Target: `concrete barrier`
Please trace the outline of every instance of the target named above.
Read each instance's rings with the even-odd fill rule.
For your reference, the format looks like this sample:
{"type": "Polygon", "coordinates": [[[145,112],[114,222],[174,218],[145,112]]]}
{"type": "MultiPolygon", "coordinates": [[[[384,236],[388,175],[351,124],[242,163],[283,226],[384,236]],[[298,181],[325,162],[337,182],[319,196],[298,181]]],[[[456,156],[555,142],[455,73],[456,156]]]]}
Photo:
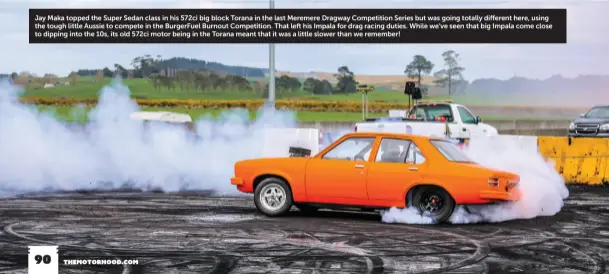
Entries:
{"type": "Polygon", "coordinates": [[[587,112],[590,108],[589,106],[585,107],[572,107],[528,106],[509,107],[493,106],[467,106],[471,111],[477,115],[485,117],[557,117],[579,117],[580,114],[587,112]]]}
{"type": "Polygon", "coordinates": [[[503,130],[498,130],[499,134],[502,135],[514,135],[537,136],[565,136],[568,134],[567,133],[566,129],[533,129],[529,130],[509,129],[505,129],[503,130]]]}
{"type": "Polygon", "coordinates": [[[579,138],[557,137],[538,137],[539,152],[544,156],[553,160],[556,164],[557,171],[564,177],[566,182],[572,182],[596,185],[605,184],[609,183],[609,139],[605,138],[579,138]]]}

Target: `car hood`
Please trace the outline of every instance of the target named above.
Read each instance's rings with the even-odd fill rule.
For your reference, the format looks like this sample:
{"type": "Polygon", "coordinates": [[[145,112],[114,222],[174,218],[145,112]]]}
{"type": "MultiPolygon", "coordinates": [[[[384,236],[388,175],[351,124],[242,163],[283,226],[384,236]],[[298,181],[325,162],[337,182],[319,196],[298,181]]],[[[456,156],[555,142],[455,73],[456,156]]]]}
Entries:
{"type": "Polygon", "coordinates": [[[574,123],[587,123],[602,124],[609,123],[609,118],[586,118],[582,117],[575,120],[574,119],[574,123]]]}

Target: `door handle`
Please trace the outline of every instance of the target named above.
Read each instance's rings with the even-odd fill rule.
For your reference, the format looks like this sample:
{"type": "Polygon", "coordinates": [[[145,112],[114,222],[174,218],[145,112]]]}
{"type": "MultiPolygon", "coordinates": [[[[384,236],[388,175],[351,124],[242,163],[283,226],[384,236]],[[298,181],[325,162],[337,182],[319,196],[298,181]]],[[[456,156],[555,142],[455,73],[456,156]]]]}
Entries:
{"type": "Polygon", "coordinates": [[[357,164],[356,163],[355,168],[359,168],[360,169],[366,167],[362,164],[357,164]]]}
{"type": "Polygon", "coordinates": [[[409,167],[408,170],[411,171],[418,171],[418,168],[416,167],[409,167]]]}

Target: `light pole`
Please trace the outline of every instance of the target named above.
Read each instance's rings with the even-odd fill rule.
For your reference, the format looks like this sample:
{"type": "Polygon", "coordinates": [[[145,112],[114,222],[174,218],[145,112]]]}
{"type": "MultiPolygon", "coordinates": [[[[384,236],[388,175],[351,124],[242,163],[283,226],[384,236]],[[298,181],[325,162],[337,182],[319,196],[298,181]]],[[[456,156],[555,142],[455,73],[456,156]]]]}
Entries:
{"type": "MultiPolygon", "coordinates": [[[[269,45],[269,83],[268,98],[268,102],[269,106],[275,107],[275,46],[272,42],[269,45]]],[[[275,4],[275,0],[269,0],[270,9],[274,9],[275,4]]]]}

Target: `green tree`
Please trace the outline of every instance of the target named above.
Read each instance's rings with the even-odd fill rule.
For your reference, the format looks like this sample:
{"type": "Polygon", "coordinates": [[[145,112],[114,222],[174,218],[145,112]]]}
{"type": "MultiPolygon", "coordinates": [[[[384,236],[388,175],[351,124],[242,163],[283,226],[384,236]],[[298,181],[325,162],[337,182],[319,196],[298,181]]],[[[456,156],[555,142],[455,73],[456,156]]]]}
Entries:
{"type": "Polygon", "coordinates": [[[429,75],[433,69],[434,64],[423,56],[421,55],[415,55],[410,63],[406,67],[404,73],[408,75],[411,78],[416,78],[419,86],[423,91],[424,89],[421,84],[422,78],[425,75],[429,75]]]}
{"type": "Polygon", "coordinates": [[[331,95],[333,92],[333,87],[331,83],[327,80],[322,80],[324,81],[320,81],[320,82],[316,87],[316,92],[313,93],[323,94],[327,94],[331,95]]]}
{"type": "Polygon", "coordinates": [[[158,73],[160,69],[159,64],[161,61],[161,56],[157,55],[155,59],[150,55],[146,55],[142,56],[135,57],[131,62],[132,67],[133,65],[134,71],[134,77],[138,78],[142,78],[149,77],[154,73],[158,73]]]}
{"type": "Polygon", "coordinates": [[[289,75],[283,75],[278,78],[276,78],[275,82],[277,90],[286,91],[297,91],[301,89],[302,85],[302,84],[298,78],[287,76],[289,75]]]}
{"type": "MultiPolygon", "coordinates": [[[[128,70],[124,68],[124,67],[119,64],[115,64],[114,67],[115,67],[115,71],[116,75],[120,75],[120,77],[124,79],[128,77],[128,70]]],[[[103,74],[103,71],[102,72],[103,74]]]]}
{"type": "Polygon", "coordinates": [[[103,76],[104,77],[108,78],[112,78],[114,74],[108,67],[104,67],[102,70],[103,76]]]}
{"type": "Polygon", "coordinates": [[[435,72],[434,76],[438,78],[433,82],[440,85],[443,87],[448,87],[448,94],[451,96],[455,82],[461,82],[463,79],[462,73],[465,69],[459,65],[460,59],[459,54],[452,50],[448,50],[442,54],[445,64],[445,69],[435,72]]]}
{"type": "Polygon", "coordinates": [[[306,79],[305,80],[303,83],[303,90],[314,93],[314,91],[316,84],[320,81],[314,78],[310,77],[306,79]]]}
{"type": "Polygon", "coordinates": [[[230,74],[226,76],[226,80],[231,88],[235,90],[245,91],[250,90],[252,89],[251,84],[246,78],[240,75],[234,75],[230,74]]]}
{"type": "Polygon", "coordinates": [[[307,91],[309,91],[315,94],[319,94],[330,95],[332,94],[334,90],[332,84],[327,80],[321,80],[313,78],[308,78],[304,81],[303,85],[303,89],[307,91]]]}
{"type": "Polygon", "coordinates": [[[354,78],[354,73],[350,71],[348,67],[346,66],[342,66],[338,68],[338,73],[336,76],[338,81],[337,85],[337,89],[336,92],[343,93],[355,93],[357,88],[357,83],[354,78]]]}

